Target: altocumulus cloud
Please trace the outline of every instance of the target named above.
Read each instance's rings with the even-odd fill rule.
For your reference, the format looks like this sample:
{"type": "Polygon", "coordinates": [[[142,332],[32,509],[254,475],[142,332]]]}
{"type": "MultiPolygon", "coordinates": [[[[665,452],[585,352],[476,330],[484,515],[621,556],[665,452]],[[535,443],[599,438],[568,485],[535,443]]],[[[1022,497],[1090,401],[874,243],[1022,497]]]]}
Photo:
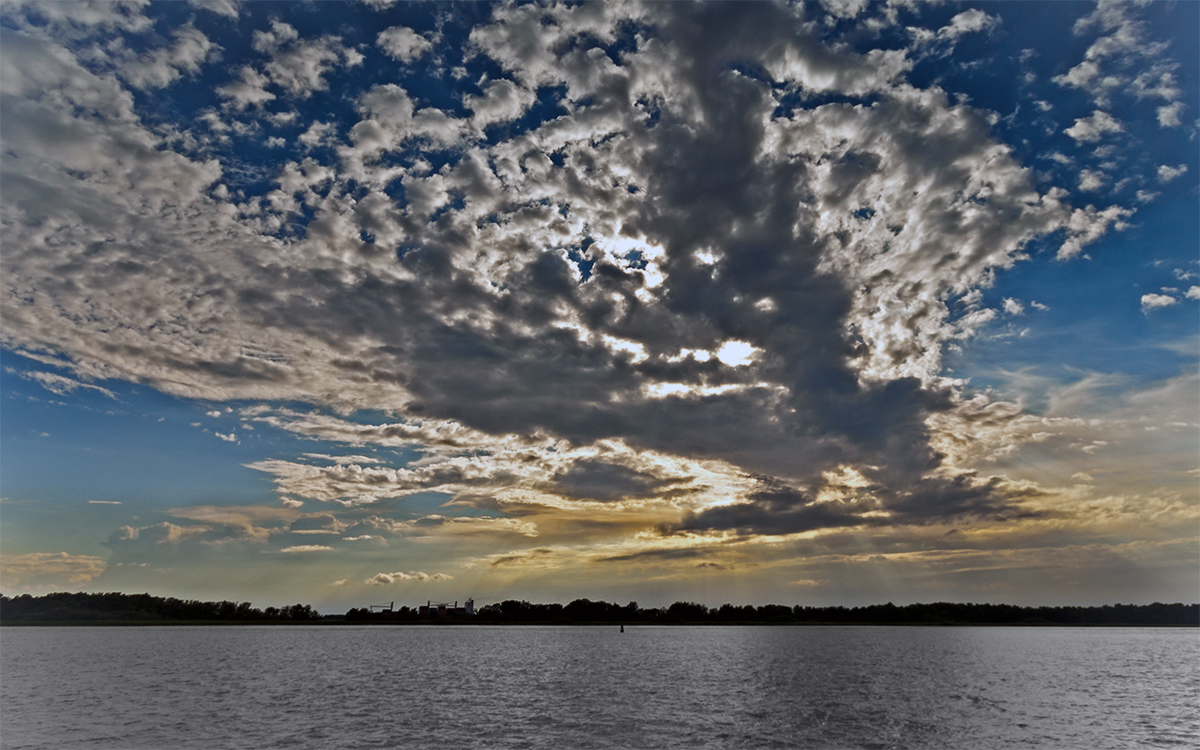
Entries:
{"type": "MultiPolygon", "coordinates": [[[[810,5],[642,3],[494,5],[452,45],[441,35],[392,23],[313,35],[284,20],[239,18],[237,4],[204,5],[250,40],[250,50],[226,55],[200,18],[150,40],[156,6],[97,6],[75,17],[43,4],[4,8],[4,342],[74,372],[79,380],[38,379],[49,389],[86,388],[96,378],[127,379],[192,399],[260,401],[237,418],[347,445],[412,447],[423,459],[398,468],[361,455],[262,459],[248,465],[272,476],[290,508],[297,497],[352,506],[428,491],[447,492],[458,504],[549,524],[583,508],[637,519],[662,539],[698,534],[780,535],[847,528],[1032,517],[1029,488],[953,464],[975,448],[938,431],[973,422],[986,408],[943,372],[943,353],[998,319],[978,292],[1043,241],[1065,262],[1130,218],[1130,205],[1078,203],[1071,188],[1044,184],[993,131],[994,118],[935,85],[917,86],[908,79],[919,61],[1002,27],[1002,19],[971,9],[940,28],[906,30],[907,45],[869,48],[821,23],[810,5]],[[201,75],[214,87],[193,113],[166,123],[138,92],[175,87],[201,75]],[[392,419],[381,425],[267,405],[284,400],[348,413],[371,408],[392,419]],[[430,77],[460,88],[451,100],[428,94],[430,77]]],[[[1091,97],[1090,111],[1050,130],[1088,147],[1115,142],[1129,131],[1102,73],[1123,55],[1144,54],[1148,73],[1122,82],[1177,114],[1173,65],[1162,48],[1141,52],[1112,42],[1054,80],[1091,97]]],[[[535,522],[429,516],[389,530],[406,534],[430,527],[536,537],[535,522]]],[[[837,15],[901,33],[897,8],[842,2],[837,15]]],[[[1079,33],[1143,35],[1131,9],[1081,20],[1079,33]]],[[[324,520],[295,525],[296,533],[341,533],[351,526],[324,520]]],[[[423,573],[379,573],[369,583],[438,579],[423,573]]],[[[152,532],[130,528],[109,544],[132,543],[152,532]]],[[[1081,188],[1100,191],[1110,177],[1096,170],[1081,188]]],[[[329,551],[326,545],[297,545],[281,553],[329,551]]],[[[1015,421],[1020,415],[997,407],[988,419],[1015,421]]],[[[1147,311],[1176,299],[1147,294],[1147,311]]],[[[1016,317],[1025,307],[1010,297],[1001,308],[1016,317]]],[[[1163,166],[1163,183],[1186,170],[1163,166]]]]}

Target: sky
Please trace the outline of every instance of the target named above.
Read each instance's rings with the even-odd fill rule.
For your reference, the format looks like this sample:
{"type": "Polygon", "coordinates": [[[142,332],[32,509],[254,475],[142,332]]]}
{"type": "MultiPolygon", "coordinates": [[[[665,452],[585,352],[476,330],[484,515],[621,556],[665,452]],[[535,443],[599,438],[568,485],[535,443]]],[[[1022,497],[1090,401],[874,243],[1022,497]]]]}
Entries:
{"type": "Polygon", "coordinates": [[[510,599],[830,605],[951,601],[1086,605],[1200,600],[1200,4],[1039,2],[452,3],[183,1],[0,4],[0,591],[117,591],[273,605],[305,602],[327,613],[379,603],[510,599]]]}

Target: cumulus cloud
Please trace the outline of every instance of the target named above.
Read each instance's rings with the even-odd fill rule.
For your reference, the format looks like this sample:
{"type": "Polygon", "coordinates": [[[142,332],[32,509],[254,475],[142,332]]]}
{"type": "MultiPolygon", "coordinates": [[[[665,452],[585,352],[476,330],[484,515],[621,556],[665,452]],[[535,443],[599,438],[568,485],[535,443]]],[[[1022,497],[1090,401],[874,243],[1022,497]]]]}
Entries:
{"type": "Polygon", "coordinates": [[[1157,175],[1159,183],[1167,183],[1186,173],[1188,170],[1187,164],[1181,164],[1175,167],[1167,165],[1161,165],[1157,171],[1157,175]]]}
{"type": "Polygon", "coordinates": [[[242,110],[252,106],[259,106],[276,98],[275,94],[266,90],[269,80],[266,76],[250,66],[241,66],[239,73],[239,80],[234,81],[217,88],[216,93],[227,101],[227,105],[237,110],[242,110]]]}
{"type": "Polygon", "coordinates": [[[1144,313],[1148,313],[1152,310],[1171,306],[1177,304],[1179,300],[1175,296],[1153,293],[1142,295],[1141,300],[1141,306],[1144,313]]]}
{"type": "Polygon", "coordinates": [[[474,122],[481,127],[494,123],[510,121],[519,117],[535,100],[534,93],[508,80],[500,79],[487,84],[482,97],[466,97],[464,104],[474,112],[474,122]]]}
{"type": "Polygon", "coordinates": [[[1135,6],[1121,3],[1107,3],[1098,6],[1091,14],[1080,19],[1074,26],[1074,34],[1081,36],[1098,32],[1097,37],[1087,50],[1082,61],[1065,73],[1052,79],[1061,86],[1085,90],[1101,107],[1108,107],[1116,93],[1130,92],[1138,99],[1153,97],[1173,101],[1181,95],[1175,75],[1178,64],[1165,59],[1168,43],[1151,41],[1148,36],[1146,23],[1138,18],[1135,6]]]}
{"type": "Polygon", "coordinates": [[[958,14],[953,17],[948,25],[938,31],[937,36],[941,38],[954,40],[966,34],[989,30],[999,24],[999,17],[990,15],[978,9],[972,9],[958,14]]]}
{"type": "Polygon", "coordinates": [[[1097,109],[1090,117],[1076,119],[1073,125],[1064,132],[1078,142],[1085,143],[1090,143],[1098,141],[1106,134],[1124,132],[1124,127],[1108,113],[1097,109]]]}
{"type": "Polygon", "coordinates": [[[216,57],[218,49],[204,34],[188,23],[173,32],[174,40],[170,46],[156,49],[143,55],[133,56],[120,69],[120,75],[133,86],[143,90],[165,88],[186,74],[194,75],[200,71],[202,65],[216,57]]]}
{"type": "Polygon", "coordinates": [[[240,80],[217,89],[218,93],[229,100],[235,109],[243,109],[250,105],[260,105],[276,97],[265,89],[268,82],[277,85],[292,97],[304,99],[326,88],[325,75],[338,66],[354,67],[362,63],[363,56],[355,50],[344,45],[340,37],[327,35],[316,38],[301,39],[296,29],[285,22],[273,20],[268,30],[255,31],[253,37],[253,49],[270,58],[261,71],[249,66],[240,68],[240,80]]]}
{"type": "Polygon", "coordinates": [[[1182,121],[1181,117],[1184,107],[1183,102],[1176,102],[1172,104],[1159,107],[1155,110],[1159,124],[1163,127],[1177,127],[1181,125],[1182,121]]]}
{"type": "Polygon", "coordinates": [[[432,49],[432,43],[409,28],[401,26],[397,26],[386,29],[378,35],[376,42],[387,54],[395,59],[405,63],[411,63],[423,56],[432,49]]]}

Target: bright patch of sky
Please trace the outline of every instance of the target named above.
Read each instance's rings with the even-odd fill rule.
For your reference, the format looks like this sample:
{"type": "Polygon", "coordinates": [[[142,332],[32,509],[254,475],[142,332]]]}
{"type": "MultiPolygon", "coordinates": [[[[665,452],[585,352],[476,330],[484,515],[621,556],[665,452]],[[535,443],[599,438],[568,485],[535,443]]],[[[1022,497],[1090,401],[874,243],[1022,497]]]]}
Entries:
{"type": "Polygon", "coordinates": [[[7,3],[0,11],[4,288],[0,303],[0,582],[6,591],[83,587],[349,608],[386,585],[398,598],[579,598],[830,603],[948,599],[1059,603],[1194,599],[1198,574],[1200,214],[1197,210],[1200,6],[1193,4],[831,2],[793,4],[7,3]],[[800,591],[779,581],[821,581],[800,591]]]}

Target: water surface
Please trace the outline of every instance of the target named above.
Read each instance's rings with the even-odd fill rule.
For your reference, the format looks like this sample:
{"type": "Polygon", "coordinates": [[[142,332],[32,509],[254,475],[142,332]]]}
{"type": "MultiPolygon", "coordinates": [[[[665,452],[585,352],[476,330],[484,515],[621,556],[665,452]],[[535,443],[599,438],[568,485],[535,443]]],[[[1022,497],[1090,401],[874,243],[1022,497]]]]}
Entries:
{"type": "Polygon", "coordinates": [[[1112,748],[1193,746],[1200,731],[1200,632],[1194,629],[1104,628],[809,627],[626,627],[468,627],[173,626],[108,628],[5,628],[0,634],[0,749],[82,748],[359,748],[460,746],[482,748],[1112,748]]]}

